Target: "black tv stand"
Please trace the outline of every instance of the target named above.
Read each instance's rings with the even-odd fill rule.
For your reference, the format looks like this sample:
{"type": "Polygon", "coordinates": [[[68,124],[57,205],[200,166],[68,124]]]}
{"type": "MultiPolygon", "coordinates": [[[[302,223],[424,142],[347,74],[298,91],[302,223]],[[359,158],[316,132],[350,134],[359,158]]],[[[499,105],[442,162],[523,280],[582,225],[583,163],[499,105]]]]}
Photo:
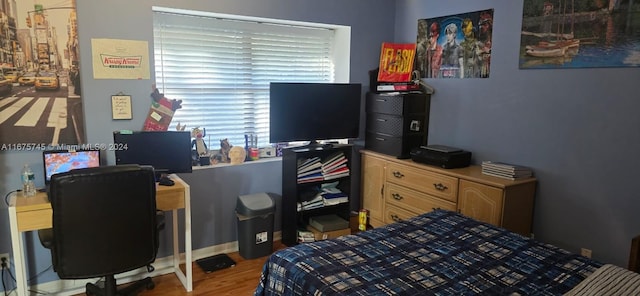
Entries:
{"type": "Polygon", "coordinates": [[[332,143],[321,143],[315,140],[312,140],[306,145],[299,147],[302,148],[306,148],[310,150],[314,150],[329,149],[334,147],[334,144],[332,143]]]}

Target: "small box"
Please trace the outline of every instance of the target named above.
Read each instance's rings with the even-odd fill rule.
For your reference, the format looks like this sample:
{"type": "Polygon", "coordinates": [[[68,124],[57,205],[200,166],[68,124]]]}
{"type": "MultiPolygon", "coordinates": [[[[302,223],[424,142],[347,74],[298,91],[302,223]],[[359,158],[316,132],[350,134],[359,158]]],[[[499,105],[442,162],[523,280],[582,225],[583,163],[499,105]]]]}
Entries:
{"type": "Polygon", "coordinates": [[[343,219],[337,215],[333,214],[331,215],[314,216],[309,218],[309,224],[318,230],[322,232],[326,232],[348,228],[349,228],[349,223],[347,220],[343,219]]]}
{"type": "Polygon", "coordinates": [[[335,238],[342,236],[351,234],[351,232],[350,228],[341,229],[332,231],[329,231],[323,232],[316,229],[312,226],[311,225],[307,225],[307,230],[312,232],[314,235],[316,241],[335,238]]]}

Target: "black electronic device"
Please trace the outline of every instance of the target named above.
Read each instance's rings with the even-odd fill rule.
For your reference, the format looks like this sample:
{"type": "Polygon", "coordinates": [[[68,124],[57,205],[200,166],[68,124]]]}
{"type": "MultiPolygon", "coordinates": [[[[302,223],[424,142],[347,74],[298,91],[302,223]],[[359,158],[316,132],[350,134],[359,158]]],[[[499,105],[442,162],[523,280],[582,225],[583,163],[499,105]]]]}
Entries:
{"type": "Polygon", "coordinates": [[[97,167],[101,165],[101,150],[97,149],[69,149],[65,150],[46,150],[42,152],[44,169],[44,180],[46,185],[48,185],[53,174],[62,173],[75,169],[97,167]]]}
{"type": "Polygon", "coordinates": [[[271,82],[270,87],[270,137],[269,141],[273,143],[299,141],[309,141],[314,144],[317,140],[340,139],[353,139],[359,137],[360,108],[361,104],[361,84],[355,83],[297,83],[271,82]]]}
{"type": "Polygon", "coordinates": [[[159,178],[158,183],[159,185],[168,186],[174,186],[175,184],[175,182],[168,177],[169,176],[164,175],[159,178]]]}
{"type": "Polygon", "coordinates": [[[184,131],[116,131],[113,133],[116,162],[116,164],[130,164],[149,165],[153,167],[156,174],[156,180],[159,181],[162,174],[180,173],[192,173],[192,160],[191,137],[190,132],[184,131]]]}
{"type": "Polygon", "coordinates": [[[468,167],[470,165],[471,157],[471,152],[456,148],[440,145],[434,145],[434,147],[422,146],[412,149],[410,153],[412,161],[437,166],[447,169],[468,167]]]}

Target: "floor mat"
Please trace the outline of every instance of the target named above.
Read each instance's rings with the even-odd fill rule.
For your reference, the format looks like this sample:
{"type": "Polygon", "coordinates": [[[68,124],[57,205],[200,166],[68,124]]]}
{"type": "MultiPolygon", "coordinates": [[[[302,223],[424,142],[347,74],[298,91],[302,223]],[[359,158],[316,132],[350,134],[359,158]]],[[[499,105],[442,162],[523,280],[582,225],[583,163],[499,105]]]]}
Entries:
{"type": "Polygon", "coordinates": [[[225,254],[219,254],[213,256],[196,260],[196,262],[205,273],[208,273],[230,267],[235,266],[236,262],[227,255],[225,254]]]}

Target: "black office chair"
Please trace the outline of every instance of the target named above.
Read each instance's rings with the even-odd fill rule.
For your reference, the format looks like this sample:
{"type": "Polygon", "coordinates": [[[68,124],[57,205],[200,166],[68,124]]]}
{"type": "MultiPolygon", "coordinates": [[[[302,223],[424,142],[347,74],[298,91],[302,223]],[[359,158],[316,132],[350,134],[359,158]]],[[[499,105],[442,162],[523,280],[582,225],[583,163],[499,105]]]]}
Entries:
{"type": "Polygon", "coordinates": [[[146,266],[148,270],[152,270],[151,264],[155,259],[159,245],[158,230],[163,222],[163,216],[158,217],[156,209],[156,187],[153,169],[132,165],[118,165],[74,170],[52,176],[48,194],[53,210],[53,229],[39,231],[40,240],[45,247],[51,249],[53,268],[61,279],[81,279],[105,276],[104,289],[88,282],[86,289],[87,295],[128,295],[142,288],[153,289],[154,285],[149,276],[118,291],[114,275],[146,266]]]}

